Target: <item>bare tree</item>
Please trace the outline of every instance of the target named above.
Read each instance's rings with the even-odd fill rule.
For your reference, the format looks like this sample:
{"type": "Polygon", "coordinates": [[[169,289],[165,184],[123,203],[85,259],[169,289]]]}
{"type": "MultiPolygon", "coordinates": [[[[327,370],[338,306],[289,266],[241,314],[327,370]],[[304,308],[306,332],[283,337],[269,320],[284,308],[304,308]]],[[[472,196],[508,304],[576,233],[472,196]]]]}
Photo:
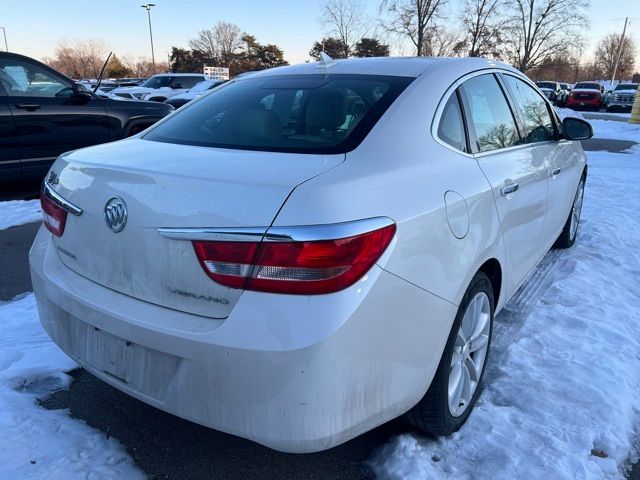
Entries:
{"type": "Polygon", "coordinates": [[[502,36],[501,32],[507,21],[504,11],[506,4],[506,0],[465,0],[461,18],[466,37],[465,40],[467,48],[468,56],[473,57],[489,56],[498,58],[501,56],[500,52],[502,36]]]}
{"type": "Polygon", "coordinates": [[[192,50],[196,50],[209,57],[213,58],[217,56],[218,50],[218,45],[214,35],[213,29],[206,30],[202,30],[193,38],[189,40],[189,45],[192,50]]]}
{"type": "Polygon", "coordinates": [[[425,35],[425,43],[424,52],[426,56],[441,57],[445,57],[457,56],[461,54],[465,44],[463,37],[458,31],[449,29],[439,26],[435,26],[428,29],[425,35]]]}
{"type": "Polygon", "coordinates": [[[107,55],[107,48],[105,42],[100,39],[87,39],[85,40],[77,40],[73,42],[63,41],[59,42],[54,52],[54,56],[42,59],[46,63],[70,77],[78,79],[83,79],[92,77],[96,78],[99,74],[107,55]]]}
{"type": "Polygon", "coordinates": [[[225,22],[218,22],[212,29],[200,31],[195,38],[189,40],[189,45],[191,49],[199,51],[211,58],[216,58],[224,65],[228,65],[231,61],[236,53],[240,50],[243,45],[243,32],[236,24],[225,22]]]}
{"type": "Polygon", "coordinates": [[[506,40],[507,53],[513,65],[523,72],[539,65],[552,56],[567,52],[582,42],[584,30],[589,27],[585,11],[589,5],[589,0],[510,0],[511,9],[508,32],[506,40]]]}
{"type": "Polygon", "coordinates": [[[387,31],[401,36],[408,37],[416,48],[416,56],[422,56],[426,54],[426,39],[428,29],[434,26],[436,19],[442,18],[443,12],[443,7],[447,4],[448,0],[382,0],[379,8],[380,12],[385,11],[390,15],[388,22],[383,22],[383,26],[387,31]]]}
{"type": "Polygon", "coordinates": [[[627,35],[622,42],[621,34],[611,33],[599,42],[596,51],[596,57],[595,62],[608,80],[612,77],[619,49],[620,51],[620,58],[618,63],[617,74],[617,78],[629,78],[633,73],[635,65],[635,58],[637,50],[633,38],[627,35]]]}
{"type": "Polygon", "coordinates": [[[351,54],[356,42],[365,36],[367,32],[366,18],[364,6],[361,0],[325,0],[322,6],[322,14],[321,18],[324,25],[329,27],[331,33],[341,40],[344,45],[344,58],[346,58],[351,54]]]}
{"type": "Polygon", "coordinates": [[[122,64],[129,70],[134,77],[145,78],[153,75],[158,72],[169,72],[169,64],[166,62],[160,62],[156,61],[156,72],[154,72],[153,65],[150,58],[146,57],[135,57],[125,56],[121,58],[122,64]]]}

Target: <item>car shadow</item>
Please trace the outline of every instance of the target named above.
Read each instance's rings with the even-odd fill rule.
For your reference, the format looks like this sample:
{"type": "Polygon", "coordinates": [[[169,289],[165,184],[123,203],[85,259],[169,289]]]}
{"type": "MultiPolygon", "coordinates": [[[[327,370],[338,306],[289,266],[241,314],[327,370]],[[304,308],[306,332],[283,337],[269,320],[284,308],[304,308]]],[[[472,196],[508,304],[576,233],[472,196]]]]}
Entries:
{"type": "Polygon", "coordinates": [[[84,369],[77,369],[68,373],[75,378],[70,388],[56,391],[39,402],[43,407],[49,409],[68,409],[72,417],[83,421],[123,444],[138,466],[152,479],[253,479],[370,479],[375,477],[365,463],[376,450],[388,442],[392,436],[410,431],[401,420],[391,421],[348,442],[326,451],[309,454],[290,454],[278,452],[248,440],[201,426],[154,408],[123,393],[98,379],[84,369]]]}

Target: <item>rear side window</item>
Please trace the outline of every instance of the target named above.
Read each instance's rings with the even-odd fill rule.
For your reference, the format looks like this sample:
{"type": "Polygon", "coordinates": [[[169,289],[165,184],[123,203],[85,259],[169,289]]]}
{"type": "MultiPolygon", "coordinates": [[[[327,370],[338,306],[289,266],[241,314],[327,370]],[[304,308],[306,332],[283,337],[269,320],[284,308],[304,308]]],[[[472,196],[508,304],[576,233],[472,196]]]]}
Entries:
{"type": "Polygon", "coordinates": [[[466,99],[469,110],[468,115],[475,134],[476,149],[480,152],[490,151],[520,144],[519,135],[516,124],[506,99],[495,77],[491,73],[474,77],[464,82],[461,89],[466,99]]]}
{"type": "Polygon", "coordinates": [[[463,152],[467,152],[466,144],[466,140],[462,114],[457,94],[454,92],[445,105],[438,127],[438,137],[443,141],[454,148],[463,152]]]}
{"type": "Polygon", "coordinates": [[[324,75],[320,74],[259,78],[248,78],[228,83],[216,92],[206,96],[175,113],[166,121],[149,131],[144,137],[148,140],[223,148],[306,153],[342,153],[352,149],[359,144],[391,104],[414,78],[366,75],[324,75]]]}
{"type": "Polygon", "coordinates": [[[533,88],[523,81],[511,75],[501,75],[505,82],[513,97],[516,109],[521,120],[522,134],[525,143],[534,143],[544,141],[552,140],[556,137],[554,124],[551,117],[547,103],[533,88]]]}

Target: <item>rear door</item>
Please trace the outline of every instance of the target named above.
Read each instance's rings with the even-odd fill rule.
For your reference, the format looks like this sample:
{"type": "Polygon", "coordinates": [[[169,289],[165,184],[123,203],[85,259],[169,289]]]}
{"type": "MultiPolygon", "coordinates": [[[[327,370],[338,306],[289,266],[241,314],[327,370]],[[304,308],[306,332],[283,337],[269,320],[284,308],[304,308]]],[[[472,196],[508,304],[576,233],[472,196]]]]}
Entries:
{"type": "Polygon", "coordinates": [[[460,87],[467,119],[472,149],[481,168],[492,187],[507,252],[508,269],[507,274],[508,296],[516,289],[543,254],[542,236],[547,205],[547,168],[529,145],[522,145],[515,118],[502,88],[494,74],[482,74],[464,81],[460,87]]]}
{"type": "Polygon", "coordinates": [[[15,124],[10,110],[6,102],[7,98],[2,75],[0,73],[0,181],[10,180],[19,178],[21,173],[20,162],[20,154],[15,124]]]}
{"type": "Polygon", "coordinates": [[[33,61],[22,58],[8,56],[0,58],[0,70],[10,84],[6,92],[6,100],[15,122],[17,135],[22,154],[21,163],[22,175],[43,177],[55,158],[63,152],[113,140],[115,132],[114,128],[100,99],[89,95],[77,95],[74,85],[67,79],[33,61]]]}
{"type": "Polygon", "coordinates": [[[555,241],[566,221],[573,199],[579,176],[579,169],[578,155],[571,142],[560,138],[558,129],[548,103],[539,95],[537,91],[524,81],[509,74],[501,75],[510,93],[518,117],[524,143],[530,145],[541,162],[546,166],[548,177],[548,207],[543,234],[543,239],[549,246],[555,241]]]}

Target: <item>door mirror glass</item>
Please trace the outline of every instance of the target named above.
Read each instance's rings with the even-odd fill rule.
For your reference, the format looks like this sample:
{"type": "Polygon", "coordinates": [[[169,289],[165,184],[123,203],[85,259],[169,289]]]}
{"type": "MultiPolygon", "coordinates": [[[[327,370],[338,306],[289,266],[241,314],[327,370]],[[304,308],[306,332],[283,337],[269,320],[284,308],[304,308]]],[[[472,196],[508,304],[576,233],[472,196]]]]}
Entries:
{"type": "Polygon", "coordinates": [[[592,126],[585,120],[573,117],[567,117],[563,119],[562,126],[564,138],[571,140],[583,140],[591,138],[594,134],[592,126]]]}

